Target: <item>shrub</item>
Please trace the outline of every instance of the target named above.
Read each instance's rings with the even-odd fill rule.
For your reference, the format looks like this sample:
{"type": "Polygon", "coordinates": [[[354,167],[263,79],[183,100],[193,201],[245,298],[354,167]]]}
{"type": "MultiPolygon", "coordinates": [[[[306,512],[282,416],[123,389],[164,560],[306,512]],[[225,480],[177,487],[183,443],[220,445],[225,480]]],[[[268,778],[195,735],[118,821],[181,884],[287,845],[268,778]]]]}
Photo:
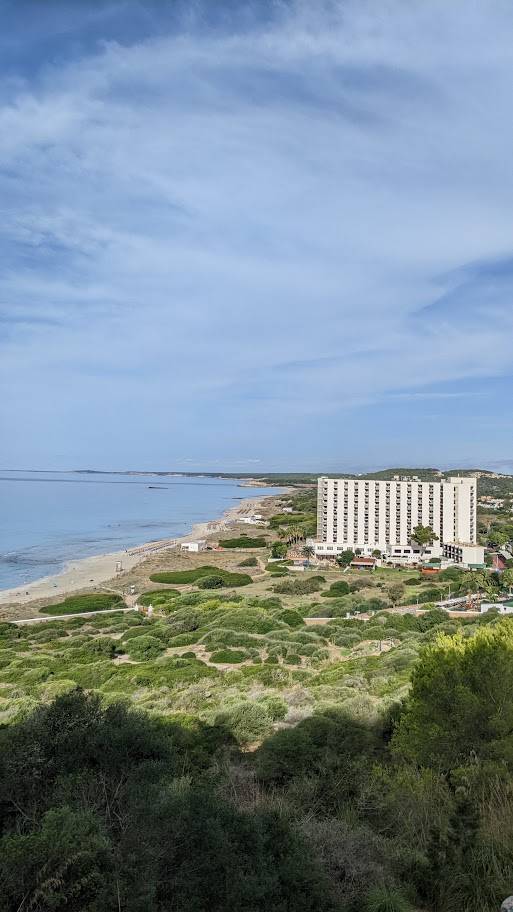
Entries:
{"type": "Polygon", "coordinates": [[[320,590],[323,582],[325,582],[325,578],[321,576],[313,576],[305,579],[289,579],[277,584],[273,587],[273,591],[280,594],[301,595],[309,594],[320,590]]]}
{"type": "Polygon", "coordinates": [[[253,538],[246,536],[241,536],[237,538],[219,540],[219,546],[223,548],[235,549],[244,548],[263,548],[267,547],[267,539],[264,537],[257,537],[253,538]]]}
{"type": "Polygon", "coordinates": [[[283,622],[292,628],[300,627],[304,624],[302,616],[295,610],[291,608],[286,608],[279,612],[276,616],[277,619],[283,622]]]}
{"type": "Polygon", "coordinates": [[[221,568],[217,568],[213,566],[207,565],[184,571],[171,571],[155,573],[149,577],[153,582],[164,583],[186,584],[193,583],[204,577],[215,576],[222,578],[225,586],[241,586],[246,585],[252,582],[251,575],[240,573],[232,573],[221,568]]]}
{"type": "Polygon", "coordinates": [[[115,655],[116,642],[110,638],[106,637],[98,637],[96,638],[91,638],[84,647],[82,647],[85,652],[94,658],[104,657],[105,658],[111,658],[115,655]]]}
{"type": "Polygon", "coordinates": [[[271,556],[274,558],[282,558],[286,557],[288,549],[286,543],[282,542],[273,542],[271,549],[271,556]]]}
{"type": "Polygon", "coordinates": [[[230,664],[237,664],[244,661],[249,658],[248,652],[241,650],[236,650],[224,649],[216,652],[211,655],[210,661],[216,664],[221,664],[225,663],[230,664]]]}
{"type": "Polygon", "coordinates": [[[122,640],[124,642],[130,639],[139,637],[149,632],[149,631],[153,626],[150,621],[146,621],[136,626],[131,628],[123,633],[122,640]]]}
{"type": "Polygon", "coordinates": [[[218,616],[215,621],[215,627],[221,627],[239,632],[266,634],[280,626],[280,622],[271,618],[262,611],[255,609],[234,608],[218,616]]]}
{"type": "Polygon", "coordinates": [[[331,585],[329,589],[321,593],[322,596],[329,598],[338,597],[346,595],[350,592],[350,588],[348,583],[343,580],[339,580],[331,585]]]}
{"type": "Polygon", "coordinates": [[[256,557],[252,556],[247,558],[238,564],[239,567],[254,567],[258,566],[258,560],[256,557]]]}
{"type": "Polygon", "coordinates": [[[216,575],[202,577],[198,582],[198,588],[203,589],[212,589],[223,588],[225,584],[222,576],[216,575]]]}
{"type": "Polygon", "coordinates": [[[396,890],[381,886],[376,886],[368,893],[364,908],[365,912],[414,912],[413,908],[400,892],[396,890]]]}
{"type": "MultiPolygon", "coordinates": [[[[420,604],[424,604],[430,602],[437,601],[441,599],[443,594],[441,590],[435,587],[429,587],[420,591],[415,598],[420,604]]],[[[408,600],[410,601],[412,597],[408,600]]]]}
{"type": "Polygon", "coordinates": [[[168,644],[171,647],[188,646],[196,643],[198,638],[198,634],[193,632],[189,633],[182,633],[175,636],[169,639],[168,644]]]}
{"type": "Polygon", "coordinates": [[[258,703],[264,706],[268,714],[272,721],[279,721],[284,719],[288,712],[288,705],[283,699],[277,696],[270,695],[258,699],[258,703]]]}
{"type": "Polygon", "coordinates": [[[261,703],[246,701],[237,704],[221,713],[215,719],[215,724],[225,726],[241,744],[252,742],[262,738],[269,733],[272,727],[272,720],[265,706],[261,703]]]}
{"type": "Polygon", "coordinates": [[[297,653],[291,652],[286,655],[286,656],[285,660],[287,664],[297,665],[301,665],[301,658],[297,653]]]}
{"type": "Polygon", "coordinates": [[[54,616],[86,612],[90,612],[106,610],[118,607],[124,607],[124,603],[120,595],[113,593],[91,593],[78,596],[69,596],[63,602],[50,605],[38,610],[40,614],[54,616]]]}
{"type": "Polygon", "coordinates": [[[151,604],[155,607],[165,607],[175,599],[181,595],[180,591],[175,589],[165,589],[163,590],[155,590],[142,594],[138,599],[140,605],[147,606],[151,604]]]}
{"type": "Polygon", "coordinates": [[[201,643],[208,649],[213,650],[227,647],[244,648],[259,647],[261,644],[261,639],[249,633],[222,628],[216,628],[202,636],[201,643]]]}
{"type": "Polygon", "coordinates": [[[127,650],[131,658],[141,661],[146,661],[150,659],[155,658],[163,652],[165,647],[159,639],[150,635],[141,635],[141,636],[131,639],[127,645],[127,650]]]}

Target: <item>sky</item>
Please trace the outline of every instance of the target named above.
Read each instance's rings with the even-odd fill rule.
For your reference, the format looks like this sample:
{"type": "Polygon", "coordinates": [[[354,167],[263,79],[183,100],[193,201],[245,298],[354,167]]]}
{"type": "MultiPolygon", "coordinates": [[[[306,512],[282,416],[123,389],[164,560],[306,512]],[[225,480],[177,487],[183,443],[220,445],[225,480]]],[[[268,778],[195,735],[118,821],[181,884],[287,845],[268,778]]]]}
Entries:
{"type": "Polygon", "coordinates": [[[250,472],[281,471],[366,471],[387,465],[482,466],[513,473],[513,105],[513,6],[509,0],[316,0],[211,2],[0,0],[0,468],[88,468],[250,472]]]}

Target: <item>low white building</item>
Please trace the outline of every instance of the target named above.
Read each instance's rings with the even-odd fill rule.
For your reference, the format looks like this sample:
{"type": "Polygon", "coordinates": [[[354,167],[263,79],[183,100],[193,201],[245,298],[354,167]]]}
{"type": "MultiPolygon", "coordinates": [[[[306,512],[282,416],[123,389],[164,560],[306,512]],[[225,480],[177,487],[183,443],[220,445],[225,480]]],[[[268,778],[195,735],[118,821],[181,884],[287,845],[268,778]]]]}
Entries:
{"type": "Polygon", "coordinates": [[[433,559],[441,558],[441,548],[439,542],[435,542],[430,545],[422,547],[415,543],[406,546],[388,545],[385,552],[385,558],[387,562],[415,564],[416,563],[428,563],[433,559]]]}
{"type": "Polygon", "coordinates": [[[459,542],[447,542],[442,545],[442,555],[445,560],[467,567],[479,567],[484,566],[485,562],[484,553],[484,547],[474,544],[459,542]]]}
{"type": "Polygon", "coordinates": [[[181,550],[193,553],[197,553],[206,550],[207,546],[207,543],[205,539],[201,539],[199,540],[183,542],[181,544],[181,550]]]}

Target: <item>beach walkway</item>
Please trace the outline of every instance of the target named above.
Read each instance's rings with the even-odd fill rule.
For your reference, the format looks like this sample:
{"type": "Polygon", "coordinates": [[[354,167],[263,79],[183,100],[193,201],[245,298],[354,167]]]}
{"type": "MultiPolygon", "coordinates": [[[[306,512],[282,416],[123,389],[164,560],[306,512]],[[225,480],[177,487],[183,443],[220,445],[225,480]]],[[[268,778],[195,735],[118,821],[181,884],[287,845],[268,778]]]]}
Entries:
{"type": "Polygon", "coordinates": [[[7,623],[12,623],[19,626],[27,624],[38,623],[48,621],[60,621],[75,618],[81,618],[92,617],[105,614],[133,612],[139,610],[134,606],[108,609],[68,614],[42,616],[34,618],[27,618],[10,621],[7,623]]]}

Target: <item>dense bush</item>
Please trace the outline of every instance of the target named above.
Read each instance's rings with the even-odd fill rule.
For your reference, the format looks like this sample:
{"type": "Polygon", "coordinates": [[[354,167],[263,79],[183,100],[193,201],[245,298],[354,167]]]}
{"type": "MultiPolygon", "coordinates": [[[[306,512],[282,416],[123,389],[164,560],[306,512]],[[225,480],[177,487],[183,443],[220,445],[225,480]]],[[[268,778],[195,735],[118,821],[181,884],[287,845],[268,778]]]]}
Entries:
{"type": "Polygon", "coordinates": [[[209,576],[204,576],[198,580],[198,588],[203,589],[214,589],[223,588],[225,584],[223,577],[218,575],[213,575],[209,576]]]}
{"type": "Polygon", "coordinates": [[[219,540],[219,546],[223,548],[235,549],[248,548],[253,548],[258,549],[267,547],[267,539],[264,537],[250,537],[245,535],[235,538],[219,540]]]}
{"type": "Polygon", "coordinates": [[[63,602],[50,605],[40,609],[39,613],[50,616],[99,611],[111,609],[118,607],[124,607],[124,602],[120,595],[113,593],[92,593],[88,594],[67,597],[63,602]]]}
{"type": "Polygon", "coordinates": [[[324,581],[325,583],[325,578],[321,576],[309,576],[311,577],[296,579],[289,579],[277,584],[273,587],[273,591],[279,594],[300,595],[310,594],[320,590],[324,581]]]}
{"type": "MultiPolygon", "coordinates": [[[[271,550],[271,558],[284,558],[287,556],[288,548],[287,543],[283,542],[276,541],[272,543],[271,550]]],[[[270,569],[270,567],[267,568],[270,569]]]]}
{"type": "Polygon", "coordinates": [[[146,661],[156,657],[164,651],[165,647],[161,640],[154,636],[144,634],[129,640],[126,644],[126,648],[130,657],[139,661],[146,661]]]}
{"type": "MultiPolygon", "coordinates": [[[[195,722],[185,727],[172,722],[164,727],[117,704],[102,710],[98,700],[75,692],[57,699],[50,707],[36,710],[22,722],[0,732],[0,803],[4,814],[0,846],[1,912],[26,908],[41,912],[66,908],[73,912],[121,909],[127,912],[210,910],[245,909],[260,912],[273,908],[314,912],[335,910],[334,902],[325,895],[325,880],[319,863],[309,857],[302,839],[278,812],[261,808],[241,810],[201,784],[203,773],[231,740],[225,727],[207,727],[195,722]],[[182,777],[176,787],[173,777],[182,777]]],[[[244,714],[233,708],[230,717],[240,732],[252,735],[269,718],[264,707],[249,703],[244,714]]]]}
{"type": "Polygon", "coordinates": [[[270,528],[277,529],[281,526],[285,526],[301,524],[307,522],[311,522],[316,520],[316,513],[307,513],[300,511],[301,512],[276,514],[272,516],[269,522],[270,528]]]}
{"type": "Polygon", "coordinates": [[[206,565],[194,569],[179,571],[172,571],[155,573],[149,577],[153,582],[183,584],[193,583],[205,577],[214,576],[222,578],[226,587],[234,587],[246,585],[252,582],[251,576],[247,574],[232,573],[221,568],[206,565]]]}
{"type": "Polygon", "coordinates": [[[439,636],[433,644],[425,648],[412,676],[412,690],[394,738],[395,751],[423,765],[448,770],[475,759],[500,761],[513,770],[513,740],[512,729],[507,721],[512,715],[510,695],[513,691],[513,624],[508,620],[478,630],[473,638],[466,639],[460,634],[454,637],[439,636]]]}
{"type": "Polygon", "coordinates": [[[287,608],[278,612],[276,615],[277,620],[285,623],[290,627],[294,628],[302,626],[304,624],[302,616],[295,610],[291,608],[287,608]]]}
{"type": "Polygon", "coordinates": [[[210,661],[214,663],[223,664],[223,663],[230,664],[236,664],[245,661],[249,656],[248,652],[242,650],[225,649],[214,652],[211,656],[210,661]]]}
{"type": "Polygon", "coordinates": [[[288,706],[286,702],[278,696],[269,695],[259,699],[258,702],[263,705],[267,713],[272,721],[278,721],[282,720],[286,717],[288,710],[288,706]]]}
{"type": "MultiPolygon", "coordinates": [[[[193,592],[173,599],[173,612],[164,620],[145,620],[131,613],[52,621],[29,628],[0,625],[0,801],[2,824],[0,843],[0,912],[29,908],[37,910],[156,912],[209,908],[222,909],[352,912],[360,908],[404,908],[404,897],[424,912],[496,912],[510,888],[513,847],[513,721],[510,696],[513,689],[513,621],[495,616],[453,620],[437,608],[419,616],[379,611],[370,622],[335,617],[319,627],[300,624],[307,606],[298,599],[285,609],[278,599],[193,592]],[[158,723],[118,706],[117,700],[138,701],[158,723]],[[113,651],[142,649],[135,663],[112,661],[113,651]],[[77,684],[100,692],[104,707],[93,697],[71,696],[77,684]],[[205,650],[232,667],[225,669],[200,660],[205,650]],[[67,694],[66,706],[31,707],[67,694]],[[279,808],[287,822],[269,828],[269,817],[279,808]],[[388,640],[397,645],[379,655],[375,643],[388,640]],[[180,646],[180,655],[163,656],[167,646],[180,646]],[[343,656],[328,654],[328,644],[342,647],[343,656]],[[234,736],[245,749],[239,756],[234,736]],[[208,727],[199,718],[220,723],[208,727]]],[[[328,604],[336,613],[343,604],[366,604],[360,597],[347,595],[328,604]]]]}
{"type": "Polygon", "coordinates": [[[408,599],[408,603],[412,601],[412,600],[417,601],[421,604],[438,601],[443,597],[443,592],[439,589],[435,587],[426,587],[418,592],[415,597],[411,597],[408,599]]]}
{"type": "Polygon", "coordinates": [[[166,589],[162,590],[155,590],[147,592],[139,596],[138,599],[139,605],[148,606],[151,604],[156,608],[166,608],[169,604],[174,608],[173,603],[176,598],[180,597],[181,594],[179,590],[171,589],[166,589]]]}
{"type": "Polygon", "coordinates": [[[343,596],[348,594],[350,590],[349,584],[346,581],[340,580],[335,582],[331,585],[329,589],[321,593],[323,597],[331,598],[343,596]]]}
{"type": "Polygon", "coordinates": [[[247,567],[257,567],[258,565],[258,561],[257,557],[252,556],[245,559],[238,564],[238,566],[242,568],[247,567]]]}
{"type": "Polygon", "coordinates": [[[215,721],[217,725],[225,726],[234,736],[240,744],[245,744],[259,740],[270,732],[272,725],[272,718],[264,703],[259,703],[251,701],[245,701],[235,705],[218,714],[215,721]]]}

